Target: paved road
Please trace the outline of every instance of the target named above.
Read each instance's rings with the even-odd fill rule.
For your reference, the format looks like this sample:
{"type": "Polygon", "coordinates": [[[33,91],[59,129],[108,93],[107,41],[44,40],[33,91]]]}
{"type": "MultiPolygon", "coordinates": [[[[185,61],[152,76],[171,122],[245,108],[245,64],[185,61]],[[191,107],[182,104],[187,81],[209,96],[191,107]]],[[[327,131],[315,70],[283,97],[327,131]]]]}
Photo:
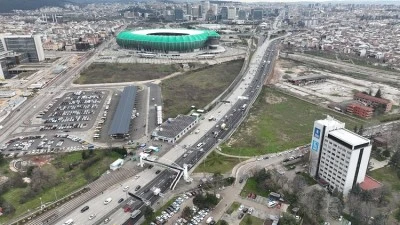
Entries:
{"type": "MultiPolygon", "coordinates": [[[[275,56],[276,51],[271,51],[276,47],[277,41],[266,41],[256,52],[250,62],[248,70],[242,80],[226,99],[227,103],[221,103],[208,113],[207,116],[214,115],[217,119],[217,121],[202,120],[198,126],[200,130],[200,134],[190,134],[184,138],[181,142],[164,155],[159,161],[168,164],[175,162],[180,165],[187,164],[197,164],[203,156],[218,143],[218,139],[224,139],[236,128],[241,120],[245,115],[240,108],[243,104],[250,103],[250,100],[254,101],[261,89],[261,85],[266,75],[271,69],[270,64],[266,61],[271,61],[275,56]],[[227,130],[221,130],[215,127],[215,124],[225,122],[228,126],[227,130]],[[204,143],[202,150],[191,146],[195,146],[200,142],[204,143]],[[214,131],[220,131],[216,139],[212,134],[214,131]],[[182,156],[185,152],[189,155],[184,158],[182,156]],[[243,98],[240,96],[248,96],[243,98]],[[186,149],[184,146],[188,146],[186,149]]],[[[175,173],[168,170],[164,170],[154,178],[150,176],[151,182],[145,185],[143,189],[147,189],[158,185],[162,187],[162,191],[165,192],[172,180],[171,177],[175,173]]],[[[115,212],[111,211],[97,221],[101,222],[106,217],[115,218],[129,217],[129,215],[116,212],[118,214],[110,215],[115,212]]],[[[153,196],[151,192],[143,194],[145,199],[149,200],[152,204],[158,200],[159,196],[153,196]]],[[[136,201],[133,205],[135,209],[142,208],[144,203],[140,201],[136,201]]],[[[129,219],[123,224],[133,224],[138,222],[139,218],[133,219],[129,219]]],[[[94,201],[101,203],[104,199],[96,198],[94,201]]],[[[84,218],[80,218],[79,223],[87,223],[84,218]]],[[[66,216],[60,222],[67,220],[71,216],[66,216]]]]}

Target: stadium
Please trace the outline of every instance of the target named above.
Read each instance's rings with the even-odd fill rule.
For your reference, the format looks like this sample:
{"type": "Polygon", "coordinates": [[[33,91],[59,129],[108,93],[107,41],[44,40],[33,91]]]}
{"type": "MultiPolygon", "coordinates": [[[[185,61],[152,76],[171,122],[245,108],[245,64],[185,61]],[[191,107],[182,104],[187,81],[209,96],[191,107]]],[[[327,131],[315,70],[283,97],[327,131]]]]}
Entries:
{"type": "Polygon", "coordinates": [[[135,49],[143,51],[160,52],[192,52],[199,49],[209,49],[218,48],[220,35],[213,30],[201,30],[179,29],[149,29],[147,30],[123,31],[118,34],[116,41],[120,47],[130,49],[135,49]]]}

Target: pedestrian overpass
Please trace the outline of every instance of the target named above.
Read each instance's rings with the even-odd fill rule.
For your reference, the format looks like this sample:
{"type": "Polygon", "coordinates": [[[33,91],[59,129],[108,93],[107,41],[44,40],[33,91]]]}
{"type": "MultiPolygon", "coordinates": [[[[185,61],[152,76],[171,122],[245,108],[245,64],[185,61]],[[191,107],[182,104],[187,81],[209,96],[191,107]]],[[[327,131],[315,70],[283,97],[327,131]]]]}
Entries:
{"type": "Polygon", "coordinates": [[[177,172],[177,176],[174,179],[170,186],[170,190],[174,190],[177,184],[183,175],[185,181],[190,183],[193,179],[189,177],[188,170],[188,165],[186,164],[183,165],[183,168],[175,163],[169,164],[158,161],[156,161],[156,158],[150,156],[149,154],[145,153],[140,153],[139,164],[143,168],[145,163],[147,164],[159,166],[165,168],[170,169],[177,172]]]}

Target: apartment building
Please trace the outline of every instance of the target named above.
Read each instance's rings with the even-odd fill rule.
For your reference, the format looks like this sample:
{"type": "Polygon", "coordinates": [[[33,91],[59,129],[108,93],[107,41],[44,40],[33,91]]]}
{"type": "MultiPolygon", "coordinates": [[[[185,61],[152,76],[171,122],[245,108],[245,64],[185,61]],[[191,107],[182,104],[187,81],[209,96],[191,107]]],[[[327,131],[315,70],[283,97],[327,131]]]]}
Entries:
{"type": "Polygon", "coordinates": [[[367,119],[372,118],[374,109],[370,107],[355,103],[350,103],[346,108],[347,113],[358,116],[362,118],[363,118],[367,119]]]}
{"type": "Polygon", "coordinates": [[[321,180],[327,183],[330,190],[336,189],[341,192],[346,196],[352,188],[355,185],[363,182],[366,174],[371,151],[371,145],[370,140],[359,135],[344,128],[345,124],[329,116],[326,119],[315,121],[314,126],[311,144],[310,161],[310,174],[318,180],[321,180]]]}
{"type": "Polygon", "coordinates": [[[364,103],[368,106],[369,106],[375,109],[379,107],[380,105],[384,107],[385,112],[389,112],[390,111],[392,107],[392,103],[390,100],[382,98],[375,97],[361,92],[359,92],[354,95],[354,99],[364,103]]]}

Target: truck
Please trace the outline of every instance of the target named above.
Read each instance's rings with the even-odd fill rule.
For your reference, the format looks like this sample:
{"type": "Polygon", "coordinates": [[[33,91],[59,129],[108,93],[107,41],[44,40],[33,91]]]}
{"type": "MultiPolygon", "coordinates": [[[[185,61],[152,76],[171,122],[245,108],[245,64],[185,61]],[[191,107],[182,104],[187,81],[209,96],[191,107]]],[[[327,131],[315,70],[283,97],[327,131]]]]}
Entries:
{"type": "Polygon", "coordinates": [[[222,123],[220,127],[223,131],[224,130],[228,127],[227,126],[224,122],[223,125],[222,123]]]}
{"type": "Polygon", "coordinates": [[[141,210],[135,210],[131,213],[130,217],[133,219],[137,217],[141,212],[141,210]]]}

